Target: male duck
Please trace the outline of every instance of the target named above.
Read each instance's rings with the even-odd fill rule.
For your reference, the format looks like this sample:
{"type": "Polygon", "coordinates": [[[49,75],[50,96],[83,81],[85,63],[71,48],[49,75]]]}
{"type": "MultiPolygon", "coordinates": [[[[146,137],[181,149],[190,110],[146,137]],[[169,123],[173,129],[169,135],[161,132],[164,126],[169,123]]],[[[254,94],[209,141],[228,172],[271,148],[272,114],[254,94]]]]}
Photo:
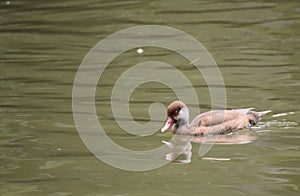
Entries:
{"type": "Polygon", "coordinates": [[[253,108],[242,109],[228,110],[215,110],[207,112],[200,114],[189,124],[189,111],[187,107],[183,102],[179,101],[175,101],[169,105],[167,109],[167,119],[164,126],[160,129],[163,133],[168,129],[174,124],[172,129],[173,133],[187,135],[192,135],[196,136],[205,135],[212,135],[223,134],[229,132],[246,128],[250,128],[258,123],[263,115],[268,113],[271,111],[265,111],[261,112],[251,111],[253,108]]]}

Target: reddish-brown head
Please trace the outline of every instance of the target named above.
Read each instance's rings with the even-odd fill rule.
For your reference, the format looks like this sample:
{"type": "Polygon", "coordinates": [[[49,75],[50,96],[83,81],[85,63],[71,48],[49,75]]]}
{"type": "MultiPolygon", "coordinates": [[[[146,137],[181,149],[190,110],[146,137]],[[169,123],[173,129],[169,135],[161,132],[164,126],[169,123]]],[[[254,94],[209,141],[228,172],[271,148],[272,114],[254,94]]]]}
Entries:
{"type": "MultiPolygon", "coordinates": [[[[187,109],[186,105],[183,102],[179,101],[175,101],[169,105],[167,109],[167,119],[164,126],[161,128],[161,132],[165,132],[168,129],[175,123],[182,118],[182,117],[181,117],[183,113],[182,114],[182,109],[185,108],[187,109]]],[[[186,114],[184,118],[187,118],[188,120],[188,113],[186,117],[186,114]]]]}

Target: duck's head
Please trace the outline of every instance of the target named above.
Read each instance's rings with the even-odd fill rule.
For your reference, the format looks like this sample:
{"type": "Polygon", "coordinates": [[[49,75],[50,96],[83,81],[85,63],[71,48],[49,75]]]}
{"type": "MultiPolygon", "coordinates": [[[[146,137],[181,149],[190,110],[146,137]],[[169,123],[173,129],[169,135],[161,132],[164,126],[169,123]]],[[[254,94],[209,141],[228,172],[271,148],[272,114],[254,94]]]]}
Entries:
{"type": "Polygon", "coordinates": [[[189,112],[187,107],[183,102],[179,101],[174,101],[168,106],[167,111],[167,119],[163,127],[161,128],[161,132],[165,132],[168,128],[169,129],[174,123],[175,125],[172,130],[176,133],[177,129],[182,126],[188,124],[189,118],[189,112]]]}

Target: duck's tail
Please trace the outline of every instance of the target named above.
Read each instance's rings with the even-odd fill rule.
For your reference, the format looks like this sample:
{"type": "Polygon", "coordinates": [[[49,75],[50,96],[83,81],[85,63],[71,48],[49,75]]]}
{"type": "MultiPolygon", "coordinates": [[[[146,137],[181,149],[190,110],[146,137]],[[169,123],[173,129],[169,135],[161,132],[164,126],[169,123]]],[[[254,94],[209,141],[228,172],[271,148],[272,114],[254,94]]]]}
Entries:
{"type": "Polygon", "coordinates": [[[273,112],[270,110],[265,110],[267,111],[257,112],[260,117],[268,113],[273,112]]]}
{"type": "Polygon", "coordinates": [[[249,119],[250,126],[253,126],[257,124],[261,120],[261,116],[262,116],[270,112],[271,112],[271,110],[267,110],[267,111],[258,112],[254,111],[249,111],[247,114],[249,118],[248,121],[249,119]]]}

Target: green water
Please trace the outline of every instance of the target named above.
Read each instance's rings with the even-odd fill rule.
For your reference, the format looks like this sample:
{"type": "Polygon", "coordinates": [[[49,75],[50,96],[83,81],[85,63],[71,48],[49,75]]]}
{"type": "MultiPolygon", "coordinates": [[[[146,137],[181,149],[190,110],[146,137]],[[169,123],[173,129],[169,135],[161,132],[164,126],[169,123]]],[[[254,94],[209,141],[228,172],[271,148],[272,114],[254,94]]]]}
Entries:
{"type": "MultiPolygon", "coordinates": [[[[0,195],[175,195],[299,195],[300,191],[300,133],[299,125],[300,109],[299,105],[300,85],[300,2],[296,1],[171,1],[46,1],[42,2],[30,0],[24,1],[0,1],[0,133],[1,138],[0,195]],[[72,89],[76,72],[82,60],[89,50],[101,40],[115,32],[130,27],[149,24],[170,26],[182,30],[199,40],[211,53],[218,65],[225,83],[228,108],[239,108],[254,107],[258,110],[272,110],[271,114],[263,118],[262,128],[253,132],[259,138],[252,143],[241,145],[215,145],[206,157],[228,158],[228,161],[204,160],[198,156],[199,143],[193,143],[193,152],[191,164],[169,164],[153,170],[142,172],[123,171],[103,163],[90,152],[80,138],[74,123],[72,108],[72,89]]],[[[211,109],[211,102],[208,88],[203,79],[189,62],[173,52],[157,48],[144,48],[145,54],[140,56],[133,50],[121,55],[108,66],[99,82],[102,88],[96,91],[96,107],[99,118],[107,134],[112,140],[129,149],[147,150],[161,146],[161,140],[167,140],[173,137],[171,133],[162,134],[158,132],[152,136],[142,137],[132,136],[121,129],[114,120],[110,106],[110,95],[115,82],[122,72],[137,63],[152,60],[166,62],[175,66],[190,78],[195,89],[199,96],[201,112],[211,109]]],[[[176,98],[174,92],[164,85],[153,83],[145,83],[135,90],[131,97],[130,108],[133,118],[142,123],[149,121],[148,109],[151,103],[158,101],[166,106],[176,98]]],[[[165,119],[161,119],[162,125],[165,119]]]]}

